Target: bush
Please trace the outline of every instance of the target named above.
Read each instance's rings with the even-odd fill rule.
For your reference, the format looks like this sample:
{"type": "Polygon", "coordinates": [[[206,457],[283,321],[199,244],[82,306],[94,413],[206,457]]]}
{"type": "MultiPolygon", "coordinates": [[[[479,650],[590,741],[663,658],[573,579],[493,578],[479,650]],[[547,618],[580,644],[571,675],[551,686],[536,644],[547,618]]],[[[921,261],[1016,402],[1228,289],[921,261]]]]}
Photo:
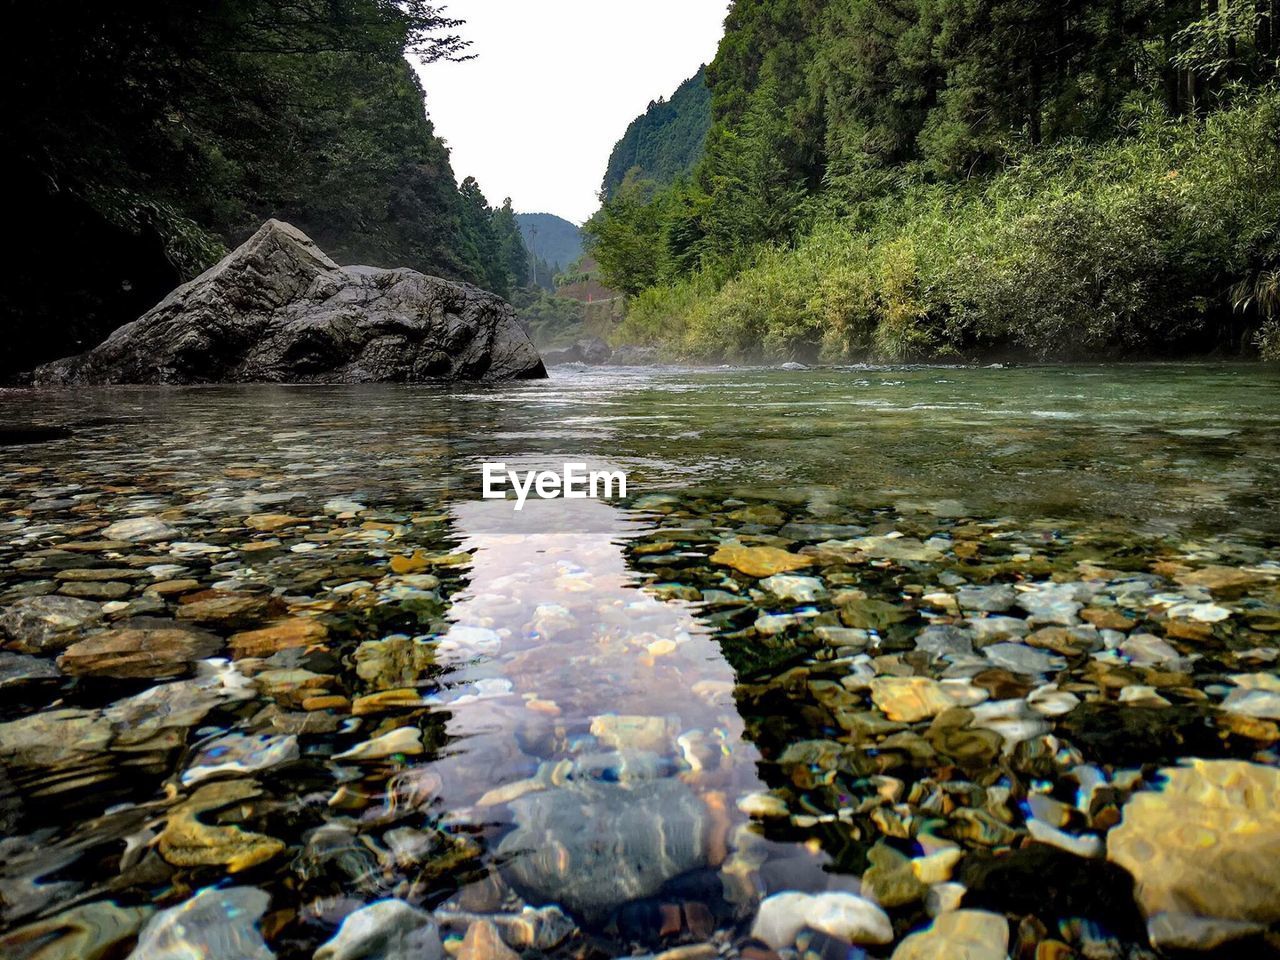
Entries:
{"type": "MultiPolygon", "coordinates": [[[[873,200],[845,205],[858,213],[827,217],[793,247],[759,247],[746,268],[725,282],[708,273],[645,290],[631,301],[619,339],[663,345],[671,354],[705,360],[806,359],[894,361],[1003,353],[1062,359],[1215,349],[1234,327],[1231,291],[1273,252],[1280,205],[1280,94],[1271,93],[1200,119],[1172,121],[1150,114],[1126,137],[1103,145],[1072,143],[1034,152],[985,182],[942,185],[914,179],[873,200]]],[[[1255,304],[1248,315],[1263,349],[1277,352],[1275,326],[1255,304]]]]}

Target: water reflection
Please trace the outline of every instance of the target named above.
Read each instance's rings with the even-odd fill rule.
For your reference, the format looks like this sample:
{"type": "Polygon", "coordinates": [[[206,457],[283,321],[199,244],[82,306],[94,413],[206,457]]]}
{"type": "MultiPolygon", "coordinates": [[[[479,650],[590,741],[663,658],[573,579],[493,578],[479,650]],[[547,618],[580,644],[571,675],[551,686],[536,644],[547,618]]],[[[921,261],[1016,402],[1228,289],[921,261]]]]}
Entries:
{"type": "Polygon", "coordinates": [[[456,664],[444,675],[440,702],[449,712],[447,753],[431,765],[450,816],[480,825],[495,838],[504,876],[531,904],[557,903],[592,925],[636,923],[613,912],[621,904],[665,896],[701,903],[707,915],[722,914],[747,891],[725,888],[717,872],[731,860],[744,817],[734,806],[740,796],[764,789],[757,775],[758,754],[747,740],[734,701],[734,673],[691,605],[643,592],[628,567],[623,547],[648,532],[645,522],[600,501],[531,501],[520,514],[505,502],[468,502],[452,511],[462,548],[472,555],[469,588],[455,602],[439,649],[456,664]]]}

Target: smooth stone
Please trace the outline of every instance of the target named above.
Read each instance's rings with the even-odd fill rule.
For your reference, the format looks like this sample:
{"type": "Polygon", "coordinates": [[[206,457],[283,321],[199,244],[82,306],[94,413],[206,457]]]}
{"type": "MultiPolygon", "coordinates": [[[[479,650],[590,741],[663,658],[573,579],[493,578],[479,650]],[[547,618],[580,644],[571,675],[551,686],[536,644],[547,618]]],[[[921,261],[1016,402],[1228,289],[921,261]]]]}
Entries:
{"type": "Polygon", "coordinates": [[[155,517],[140,517],[114,522],[98,534],[107,540],[145,543],[146,542],[171,541],[178,535],[178,529],[155,517]]]}
{"type": "Polygon", "coordinates": [[[124,582],[102,581],[75,581],[62,584],[58,591],[60,595],[83,599],[101,600],[105,601],[118,600],[128,595],[132,589],[131,585],[124,582]]]}
{"type": "Polygon", "coordinates": [[[1080,857],[1087,858],[1101,857],[1106,849],[1101,838],[1092,834],[1078,835],[1069,834],[1055,827],[1036,819],[1029,819],[1027,823],[1028,832],[1034,840],[1054,846],[1080,857]]]}
{"type": "Polygon", "coordinates": [[[1153,940],[1158,933],[1165,946],[1199,948],[1207,927],[1186,924],[1182,918],[1192,917],[1234,924],[1269,926],[1280,920],[1280,793],[1280,770],[1246,761],[1194,759],[1184,766],[1161,769],[1161,788],[1134,794],[1122,808],[1122,820],[1107,835],[1107,858],[1130,872],[1136,880],[1135,896],[1148,921],[1153,940]]]}
{"type": "Polygon", "coordinates": [[[967,889],[963,884],[956,882],[946,882],[933,885],[925,896],[925,909],[929,916],[935,918],[944,913],[959,910],[967,889]]]}
{"type": "Polygon", "coordinates": [[[1172,619],[1184,619],[1207,624],[1216,623],[1229,619],[1232,615],[1232,611],[1216,604],[1208,603],[1185,603],[1172,606],[1166,613],[1172,619]]]}
{"type": "Polygon", "coordinates": [[[0,615],[0,632],[9,638],[11,647],[18,652],[32,654],[46,654],[58,652],[75,642],[85,629],[101,621],[104,615],[101,605],[93,601],[53,595],[23,598],[7,606],[0,615]]]}
{"type": "Polygon", "coordinates": [[[974,653],[972,636],[967,630],[949,625],[931,625],[922,630],[915,638],[916,649],[923,651],[936,658],[945,657],[970,656],[974,653]]]}
{"type": "Polygon", "coordinates": [[[265,891],[250,887],[221,888],[206,888],[181,905],[166,910],[151,918],[141,932],[137,945],[127,960],[275,960],[275,955],[267,946],[257,925],[271,902],[265,891]]]}
{"type": "Polygon", "coordinates": [[[741,797],[737,804],[738,809],[750,817],[757,819],[784,818],[790,816],[790,811],[785,801],[772,793],[756,792],[741,797]]]}
{"type": "Polygon", "coordinates": [[[1080,702],[1079,697],[1069,692],[1058,689],[1056,685],[1047,685],[1034,690],[1026,696],[1026,703],[1039,714],[1051,717],[1062,716],[1071,712],[1080,702]]]}
{"type": "Polygon", "coordinates": [[[363,642],[356,650],[354,656],[357,676],[378,690],[390,690],[410,687],[419,682],[425,673],[436,664],[435,645],[403,635],[393,635],[380,640],[363,642]]]}
{"type": "Polygon", "coordinates": [[[310,647],[321,643],[327,638],[327,628],[317,620],[309,617],[299,617],[279,621],[258,629],[243,631],[233,634],[228,641],[232,657],[236,659],[258,657],[267,657],[282,650],[310,647]]]}
{"type": "Polygon", "coordinates": [[[436,923],[431,915],[399,899],[386,899],[369,904],[346,917],[335,936],[320,947],[314,955],[314,960],[442,960],[443,948],[436,923]]]}
{"type": "Polygon", "coordinates": [[[826,587],[820,579],[812,577],[778,574],[760,581],[760,586],[781,599],[804,603],[817,601],[826,595],[826,587]]]}
{"type": "Polygon", "coordinates": [[[870,636],[867,630],[847,627],[839,627],[823,625],[815,627],[813,632],[815,636],[825,644],[834,647],[841,647],[864,648],[870,640],[870,636]]]}
{"type": "Polygon", "coordinates": [[[1221,705],[1221,709],[1230,713],[1258,719],[1280,720],[1280,693],[1270,690],[1237,688],[1231,691],[1221,705]]]}
{"type": "Polygon", "coordinates": [[[626,785],[604,781],[576,780],[557,788],[528,794],[510,802],[517,827],[501,841],[497,854],[507,860],[508,881],[532,904],[554,903],[595,923],[619,905],[654,895],[668,880],[703,867],[717,867],[726,857],[730,817],[719,795],[698,796],[681,780],[663,778],[626,785]]]}
{"type": "Polygon", "coordinates": [[[1038,622],[1070,626],[1076,622],[1078,613],[1084,605],[1081,601],[1090,598],[1091,592],[1082,584],[1043,583],[1031,585],[1025,589],[1018,591],[1017,604],[1038,622]]]}
{"type": "Polygon", "coordinates": [[[605,714],[591,718],[590,733],[602,742],[620,751],[644,751],[663,753],[669,750],[680,731],[678,722],[666,717],[605,714]]]}
{"type": "Polygon", "coordinates": [[[995,613],[1002,613],[1012,608],[1018,599],[1017,591],[1010,585],[1003,584],[986,586],[962,586],[956,592],[956,599],[962,609],[972,611],[995,613]]]}
{"type": "Polygon", "coordinates": [[[402,756],[421,755],[425,751],[421,741],[421,731],[416,727],[401,727],[383,735],[362,743],[344,752],[334,755],[334,760],[377,761],[402,756]]]}
{"type": "Polygon", "coordinates": [[[811,558],[798,555],[772,546],[763,546],[751,547],[736,543],[728,543],[720,546],[710,559],[712,563],[728,566],[749,576],[761,579],[810,566],[814,563],[811,558]]]}
{"type": "Polygon", "coordinates": [[[194,662],[214,656],[223,648],[223,640],[216,635],[176,621],[148,618],[135,618],[118,624],[103,632],[93,634],[67,648],[58,659],[58,665],[67,675],[127,679],[158,679],[176,677],[192,672],[194,662]]]}
{"type": "Polygon", "coordinates": [[[259,619],[267,610],[271,599],[267,595],[211,590],[191,595],[178,605],[177,619],[217,625],[240,626],[259,619]]]}
{"type": "Polygon", "coordinates": [[[1030,632],[1030,627],[1026,620],[1007,616],[987,616],[989,617],[970,618],[966,621],[977,643],[982,645],[999,640],[1024,637],[1030,632]]]}
{"type": "Polygon", "coordinates": [[[167,824],[159,836],[157,845],[161,856],[169,863],[179,867],[224,866],[231,873],[240,872],[270,860],[285,850],[285,844],[275,838],[243,829],[236,825],[210,824],[201,819],[203,815],[250,801],[261,795],[261,789],[250,780],[231,780],[206,784],[169,812],[167,824]]]}
{"type": "Polygon", "coordinates": [[[929,886],[917,876],[913,861],[904,854],[883,842],[877,842],[868,853],[869,866],[862,876],[862,889],[884,907],[896,907],[916,902],[924,896],[929,886]]]}
{"type": "Polygon", "coordinates": [[[877,677],[870,682],[872,702],[892,721],[910,723],[930,718],[956,705],[956,701],[947,695],[943,686],[938,681],[924,677],[877,677]]]}
{"type": "Polygon", "coordinates": [[[937,916],[928,928],[911,934],[900,943],[892,955],[892,960],[1006,960],[1008,954],[1009,936],[1008,922],[1004,916],[984,911],[963,909],[944,912],[937,916]]]}
{"type": "Polygon", "coordinates": [[[1065,669],[1066,661],[1064,657],[1018,643],[1000,642],[983,648],[982,652],[993,665],[1024,675],[1040,675],[1065,669]]]}
{"type": "Polygon", "coordinates": [[[151,907],[121,907],[109,901],[101,901],[73,908],[0,936],[0,956],[10,960],[106,960],[120,955],[120,945],[134,938],[154,911],[151,907]]]}
{"type": "Polygon", "coordinates": [[[776,950],[790,949],[801,930],[807,927],[854,944],[883,944],[893,941],[892,923],[882,909],[873,902],[851,893],[835,892],[816,894],[789,891],[772,895],[761,902],[750,934],[776,950]]]}
{"type": "Polygon", "coordinates": [[[1175,669],[1185,661],[1177,649],[1163,639],[1151,634],[1135,634],[1126,638],[1119,646],[1119,653],[1129,662],[1138,666],[1165,666],[1175,669]]]}
{"type": "MultiPolygon", "coordinates": [[[[469,927],[459,950],[455,956],[455,960],[519,960],[519,955],[505,944],[497,928],[491,920],[483,919],[472,923],[469,927]]],[[[418,960],[416,955],[412,960],[418,960]]]]}
{"type": "Polygon", "coordinates": [[[190,785],[224,774],[240,774],[264,770],[299,758],[300,751],[296,736],[274,736],[266,734],[249,735],[231,732],[206,744],[199,750],[191,764],[181,777],[183,785],[190,785]]]}

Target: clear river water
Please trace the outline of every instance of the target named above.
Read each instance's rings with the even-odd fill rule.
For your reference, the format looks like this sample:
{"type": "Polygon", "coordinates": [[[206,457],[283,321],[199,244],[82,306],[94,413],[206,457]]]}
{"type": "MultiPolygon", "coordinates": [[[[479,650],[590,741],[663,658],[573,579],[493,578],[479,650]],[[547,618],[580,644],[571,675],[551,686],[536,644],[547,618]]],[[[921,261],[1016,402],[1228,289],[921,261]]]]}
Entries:
{"type": "Polygon", "coordinates": [[[498,386],[230,387],[0,392],[7,436],[40,426],[54,439],[0,445],[0,957],[25,960],[313,957],[317,960],[660,956],[666,960],[804,958],[1102,958],[1280,956],[1280,370],[1254,366],[1155,366],[682,370],[556,367],[547,381],[498,386]],[[627,495],[610,499],[502,501],[481,498],[482,463],[524,471],[578,462],[628,473],[627,495]]]}

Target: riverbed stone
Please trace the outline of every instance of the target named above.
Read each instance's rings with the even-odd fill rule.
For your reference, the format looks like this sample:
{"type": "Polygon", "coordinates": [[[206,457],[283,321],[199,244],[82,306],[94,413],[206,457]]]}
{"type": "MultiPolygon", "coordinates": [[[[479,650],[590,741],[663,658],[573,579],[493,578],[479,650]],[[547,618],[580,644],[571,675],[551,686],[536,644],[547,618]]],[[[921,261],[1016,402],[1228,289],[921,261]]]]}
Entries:
{"type": "Polygon", "coordinates": [[[145,543],[174,540],[179,534],[178,530],[170,524],[156,517],[138,517],[115,522],[102,530],[100,534],[104,539],[112,541],[124,541],[134,543],[145,543]]]}
{"type": "Polygon", "coordinates": [[[134,618],[73,644],[58,658],[58,665],[67,675],[124,679],[157,679],[181,676],[191,672],[195,662],[215,655],[223,648],[223,640],[215,634],[175,621],[152,618],[134,618]]]}
{"type": "Polygon", "coordinates": [[[152,917],[141,932],[137,945],[127,960],[189,960],[195,956],[205,960],[275,960],[275,955],[266,944],[257,925],[270,904],[269,894],[252,887],[209,888],[200,891],[191,899],[152,917]]]}
{"type": "Polygon", "coordinates": [[[400,899],[386,899],[369,904],[346,917],[335,936],[320,947],[314,955],[314,960],[442,960],[443,949],[437,925],[430,914],[400,899]]]}
{"type": "Polygon", "coordinates": [[[763,579],[774,575],[804,568],[812,565],[812,559],[773,546],[747,546],[736,543],[728,543],[720,546],[711,557],[712,563],[728,566],[749,576],[763,579]]]}
{"type": "Polygon", "coordinates": [[[1160,947],[1201,949],[1213,945],[1225,929],[1239,935],[1280,922],[1280,770],[1247,761],[1195,759],[1184,766],[1163,768],[1159,789],[1135,793],[1123,807],[1121,823],[1107,834],[1107,858],[1132,873],[1136,880],[1136,898],[1148,921],[1149,931],[1160,947]],[[1188,921],[1194,918],[1227,922],[1214,928],[1188,921]]]}
{"type": "Polygon", "coordinates": [[[900,943],[892,955],[892,960],[1007,960],[1009,940],[1008,922],[1004,916],[984,911],[962,909],[940,913],[928,928],[911,934],[900,943]]]}
{"type": "Polygon", "coordinates": [[[930,718],[956,705],[956,701],[947,695],[944,688],[938,681],[924,677],[878,677],[870,683],[872,702],[892,721],[911,723],[930,718]]]}
{"type": "Polygon", "coordinates": [[[507,872],[513,885],[534,905],[555,903],[594,922],[601,919],[616,906],[655,894],[666,881],[703,866],[717,866],[726,856],[726,835],[729,823],[724,807],[709,807],[680,780],[660,779],[625,786],[605,781],[576,781],[564,787],[526,795],[511,801],[517,827],[501,842],[497,853],[508,860],[507,872]]]}
{"type": "Polygon", "coordinates": [[[145,922],[155,912],[150,906],[122,907],[108,901],[101,901],[71,908],[48,918],[0,935],[0,955],[8,960],[103,960],[120,955],[120,948],[136,936],[145,922]]]}
{"type": "Polygon", "coordinates": [[[85,630],[101,621],[105,615],[100,604],[92,601],[62,596],[50,595],[22,598],[6,607],[0,615],[0,633],[7,637],[11,648],[22,653],[46,655],[60,651],[75,642],[85,630]]]}

